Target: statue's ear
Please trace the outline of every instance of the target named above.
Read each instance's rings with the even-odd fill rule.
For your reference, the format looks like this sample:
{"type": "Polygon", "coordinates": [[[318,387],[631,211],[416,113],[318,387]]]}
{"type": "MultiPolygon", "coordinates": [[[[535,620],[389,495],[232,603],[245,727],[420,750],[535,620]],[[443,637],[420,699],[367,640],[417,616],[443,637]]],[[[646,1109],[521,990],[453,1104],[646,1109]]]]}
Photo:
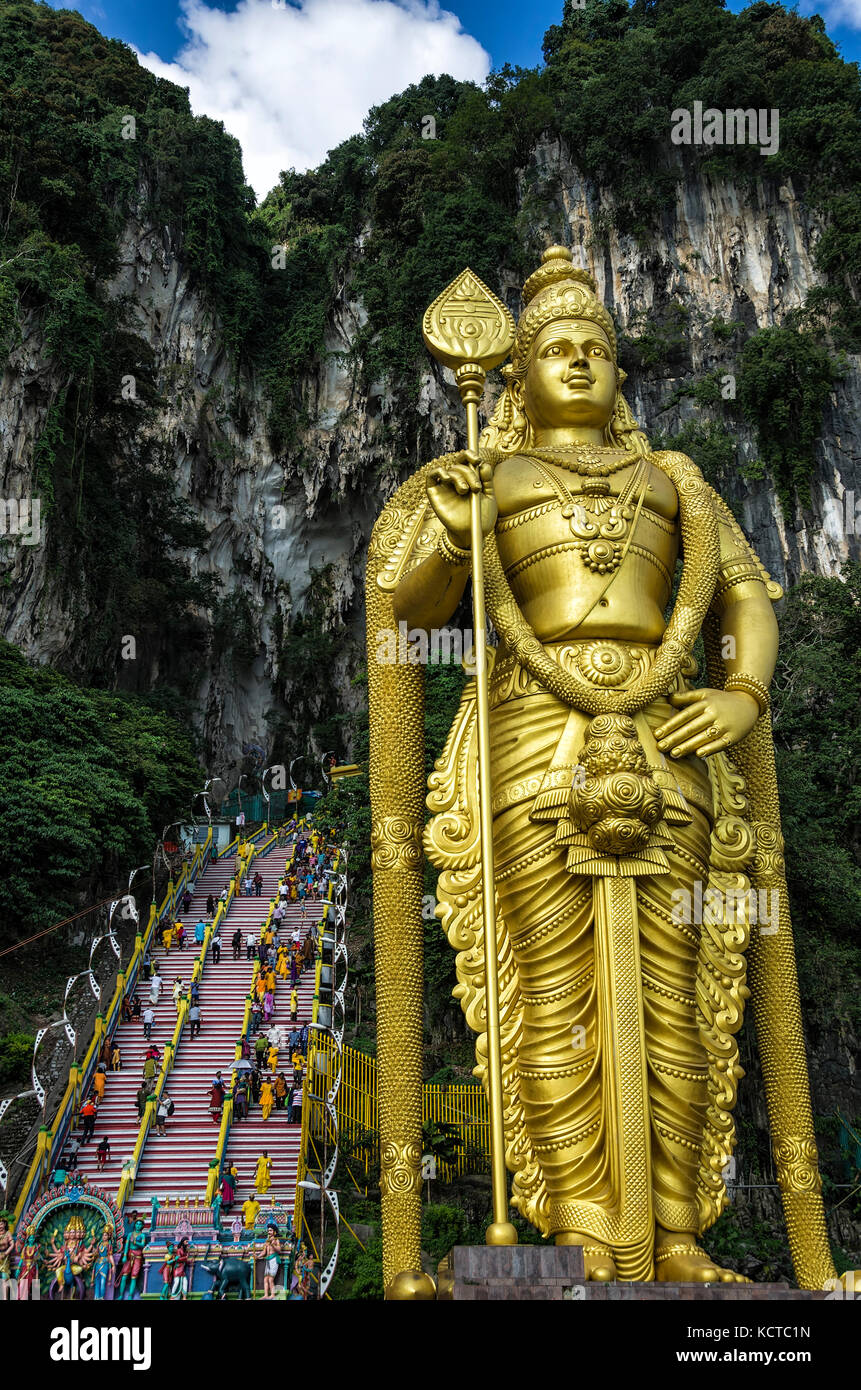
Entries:
{"type": "Polygon", "coordinates": [[[617,366],[617,383],[619,390],[622,387],[627,379],[627,373],[621,368],[617,366]]]}

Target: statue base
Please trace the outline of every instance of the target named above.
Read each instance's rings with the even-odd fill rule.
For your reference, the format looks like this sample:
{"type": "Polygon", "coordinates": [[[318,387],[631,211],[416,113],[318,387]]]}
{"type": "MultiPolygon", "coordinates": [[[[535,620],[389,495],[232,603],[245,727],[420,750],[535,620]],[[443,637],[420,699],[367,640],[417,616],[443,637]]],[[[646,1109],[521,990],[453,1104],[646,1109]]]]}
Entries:
{"type": "Polygon", "coordinates": [[[600,1283],[585,1281],[582,1249],[576,1246],[521,1245],[499,1247],[485,1246],[455,1247],[439,1265],[437,1299],[449,1301],[575,1301],[612,1302],[651,1301],[714,1301],[825,1300],[828,1292],[794,1289],[782,1283],[717,1284],[654,1282],[624,1282],[600,1283]]]}

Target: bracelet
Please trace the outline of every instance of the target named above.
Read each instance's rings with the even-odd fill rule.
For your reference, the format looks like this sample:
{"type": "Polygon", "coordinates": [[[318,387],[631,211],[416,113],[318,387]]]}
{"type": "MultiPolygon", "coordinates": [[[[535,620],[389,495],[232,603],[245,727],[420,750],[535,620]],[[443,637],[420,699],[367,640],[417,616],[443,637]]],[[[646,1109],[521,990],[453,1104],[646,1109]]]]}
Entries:
{"type": "Polygon", "coordinates": [[[737,690],[751,695],[757,703],[762,714],[770,708],[770,696],[767,687],[755,678],[742,673],[736,673],[728,677],[725,683],[725,690],[730,691],[737,690]]]}
{"type": "Polygon", "coordinates": [[[446,563],[458,567],[469,563],[471,556],[471,552],[460,548],[451,541],[447,531],[443,529],[440,533],[436,547],[437,551],[446,563]]]}

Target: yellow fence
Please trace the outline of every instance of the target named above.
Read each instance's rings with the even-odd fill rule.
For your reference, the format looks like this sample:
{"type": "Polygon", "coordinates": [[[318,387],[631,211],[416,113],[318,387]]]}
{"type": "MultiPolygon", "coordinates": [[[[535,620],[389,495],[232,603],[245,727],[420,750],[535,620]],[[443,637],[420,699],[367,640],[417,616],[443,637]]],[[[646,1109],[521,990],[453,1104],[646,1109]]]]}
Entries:
{"type": "MultiPolygon", "coordinates": [[[[422,1101],[422,1123],[428,1127],[428,1151],[436,1154],[438,1176],[443,1182],[465,1173],[486,1170],[489,1147],[489,1123],[487,1102],[482,1086],[467,1084],[444,1085],[424,1084],[422,1101]]],[[[367,1173],[379,1157],[379,1129],[377,1067],[376,1059],[346,1045],[342,1050],[341,1081],[336,1102],[340,1143],[344,1154],[359,1162],[367,1173]]],[[[334,1079],[335,1045],[330,1037],[318,1035],[315,1048],[318,1071],[313,1085],[316,1092],[334,1079]]]]}

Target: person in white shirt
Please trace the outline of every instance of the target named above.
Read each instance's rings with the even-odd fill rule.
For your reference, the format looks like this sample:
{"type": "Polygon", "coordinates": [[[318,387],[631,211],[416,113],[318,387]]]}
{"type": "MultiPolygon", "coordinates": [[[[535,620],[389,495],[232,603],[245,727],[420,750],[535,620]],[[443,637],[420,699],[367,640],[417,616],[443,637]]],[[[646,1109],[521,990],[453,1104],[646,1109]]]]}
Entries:
{"type": "Polygon", "coordinates": [[[248,960],[252,960],[254,956],[255,946],[255,938],[253,933],[249,932],[246,937],[246,955],[248,960]]]}
{"type": "Polygon", "coordinates": [[[157,1005],[159,1001],[160,994],[163,987],[163,981],[157,972],[150,978],[150,999],[152,1004],[157,1005]]]}
{"type": "Polygon", "coordinates": [[[151,1006],[147,1006],[144,1010],[142,1015],[143,1019],[144,1033],[145,1038],[149,1040],[151,1036],[151,1030],[155,1017],[154,1011],[151,1006]]]}

